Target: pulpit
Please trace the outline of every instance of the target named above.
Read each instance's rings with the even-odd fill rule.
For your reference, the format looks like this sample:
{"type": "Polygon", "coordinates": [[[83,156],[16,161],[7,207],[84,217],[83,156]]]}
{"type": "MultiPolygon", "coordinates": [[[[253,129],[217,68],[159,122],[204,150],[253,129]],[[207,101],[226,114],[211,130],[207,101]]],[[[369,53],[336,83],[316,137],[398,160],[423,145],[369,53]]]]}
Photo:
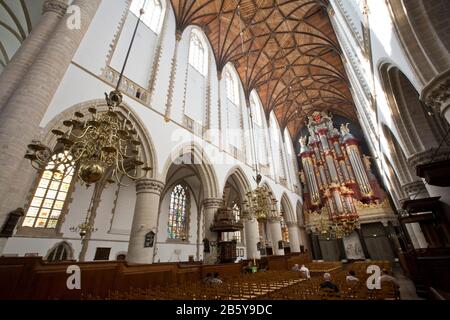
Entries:
{"type": "MultiPolygon", "coordinates": [[[[228,232],[234,232],[243,230],[243,225],[242,221],[236,219],[233,209],[229,208],[219,208],[216,213],[214,219],[213,225],[211,227],[211,231],[218,232],[218,239],[222,239],[221,233],[228,232]]],[[[219,240],[217,244],[218,248],[218,258],[220,263],[230,263],[234,262],[237,258],[236,248],[237,242],[236,240],[227,241],[223,241],[219,240]]]]}
{"type": "Polygon", "coordinates": [[[219,261],[222,263],[232,263],[237,259],[237,255],[236,250],[237,242],[234,240],[230,241],[219,241],[218,245],[219,255],[219,261]]]}

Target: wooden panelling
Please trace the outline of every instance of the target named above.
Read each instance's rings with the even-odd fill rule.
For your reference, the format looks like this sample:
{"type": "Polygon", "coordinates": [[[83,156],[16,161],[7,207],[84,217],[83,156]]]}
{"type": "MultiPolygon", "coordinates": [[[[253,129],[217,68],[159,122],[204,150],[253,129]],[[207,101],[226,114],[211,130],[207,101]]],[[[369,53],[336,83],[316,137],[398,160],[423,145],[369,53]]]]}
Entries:
{"type": "MultiPolygon", "coordinates": [[[[0,258],[0,299],[80,299],[84,296],[89,295],[105,299],[111,291],[123,292],[135,288],[146,289],[157,286],[192,283],[200,281],[209,273],[217,272],[222,278],[229,278],[236,277],[241,274],[245,263],[212,265],[167,263],[148,265],[129,265],[123,261],[97,262],[78,263],[73,261],[49,263],[43,261],[41,257],[19,258],[0,258]],[[69,290],[66,283],[69,276],[66,269],[72,265],[80,266],[81,273],[81,290],[69,290]]],[[[289,270],[295,262],[300,264],[310,261],[306,254],[292,254],[288,255],[264,258],[264,262],[268,265],[271,270],[289,270]]],[[[262,266],[263,261],[257,261],[262,266]]]]}

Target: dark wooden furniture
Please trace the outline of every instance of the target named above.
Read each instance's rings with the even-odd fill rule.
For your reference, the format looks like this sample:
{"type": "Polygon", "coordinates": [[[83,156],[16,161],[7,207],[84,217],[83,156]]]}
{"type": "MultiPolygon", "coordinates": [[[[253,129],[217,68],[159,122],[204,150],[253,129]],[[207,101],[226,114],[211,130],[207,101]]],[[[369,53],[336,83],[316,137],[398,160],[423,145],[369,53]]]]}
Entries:
{"type": "MultiPolygon", "coordinates": [[[[80,299],[88,294],[101,298],[105,298],[113,291],[125,292],[132,288],[139,289],[146,289],[158,286],[170,286],[200,281],[209,273],[217,273],[221,276],[239,276],[243,271],[243,265],[239,263],[209,265],[182,263],[160,263],[149,265],[131,265],[123,261],[88,262],[80,263],[74,261],[56,262],[51,263],[43,261],[41,257],[9,257],[0,259],[0,299],[31,299],[35,300],[60,299],[80,299]],[[80,266],[81,273],[81,290],[69,290],[66,285],[68,277],[67,268],[72,265],[80,266]]],[[[290,270],[295,263],[300,264],[310,261],[309,256],[305,254],[292,254],[284,256],[265,258],[271,270],[290,270]]],[[[261,261],[257,260],[258,266],[261,261]]]]}

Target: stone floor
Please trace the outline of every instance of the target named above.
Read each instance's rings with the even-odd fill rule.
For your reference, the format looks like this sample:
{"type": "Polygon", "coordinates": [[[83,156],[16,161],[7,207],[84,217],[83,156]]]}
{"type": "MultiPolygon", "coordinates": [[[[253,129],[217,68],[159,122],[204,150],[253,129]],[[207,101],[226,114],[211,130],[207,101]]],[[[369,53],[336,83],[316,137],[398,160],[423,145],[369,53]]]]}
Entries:
{"type": "Polygon", "coordinates": [[[395,265],[393,269],[394,277],[398,280],[400,287],[400,294],[401,300],[423,300],[423,299],[417,296],[416,289],[414,283],[407,277],[405,275],[403,271],[399,265],[395,265]]]}

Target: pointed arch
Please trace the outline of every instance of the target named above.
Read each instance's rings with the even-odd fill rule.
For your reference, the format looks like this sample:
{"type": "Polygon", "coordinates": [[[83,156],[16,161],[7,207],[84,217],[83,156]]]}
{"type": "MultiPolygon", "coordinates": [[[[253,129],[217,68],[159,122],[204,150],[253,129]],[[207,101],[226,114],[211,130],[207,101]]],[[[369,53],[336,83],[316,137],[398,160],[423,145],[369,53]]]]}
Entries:
{"type": "Polygon", "coordinates": [[[285,218],[286,222],[297,222],[297,220],[290,200],[286,193],[284,192],[281,197],[280,204],[280,211],[282,207],[285,211],[284,214],[285,214],[285,218]]]}
{"type": "Polygon", "coordinates": [[[382,129],[383,136],[381,140],[386,158],[391,164],[394,171],[399,180],[400,184],[403,185],[419,179],[415,175],[408,163],[404,152],[390,128],[383,124],[382,129]]]}
{"type": "Polygon", "coordinates": [[[402,148],[405,152],[406,157],[409,158],[418,153],[437,147],[444,136],[446,132],[443,119],[438,116],[430,116],[421,101],[418,92],[412,83],[398,67],[389,62],[383,61],[379,66],[379,71],[383,87],[396,130],[398,132],[402,148]]]}
{"type": "MultiPolygon", "coordinates": [[[[127,103],[123,102],[117,109],[125,119],[129,116],[129,120],[131,121],[135,128],[142,144],[142,160],[152,168],[148,173],[148,178],[155,178],[158,171],[156,152],[152,139],[146,127],[143,123],[139,116],[127,103]]],[[[95,107],[99,113],[107,111],[108,107],[104,99],[97,99],[95,100],[91,100],[79,103],[65,110],[50,120],[48,123],[44,124],[45,127],[41,139],[44,144],[51,146],[56,145],[56,141],[57,137],[52,133],[53,128],[63,129],[63,121],[71,118],[75,111],[85,114],[89,114],[88,109],[91,107],[95,107]]]]}
{"type": "Polygon", "coordinates": [[[227,175],[225,176],[224,183],[221,185],[225,186],[227,181],[230,179],[233,179],[239,189],[238,191],[240,192],[243,197],[246,193],[251,192],[251,185],[245,173],[239,165],[236,165],[228,171],[227,175]]]}
{"type": "Polygon", "coordinates": [[[175,148],[166,161],[162,169],[161,174],[162,180],[166,181],[169,170],[172,165],[180,165],[182,164],[195,166],[203,184],[203,190],[205,198],[220,198],[218,180],[213,165],[204,151],[201,146],[194,142],[191,143],[185,143],[175,148]]]}
{"type": "Polygon", "coordinates": [[[62,261],[73,260],[74,258],[74,250],[71,245],[71,244],[66,241],[62,241],[55,244],[47,253],[45,257],[45,260],[50,261],[62,261]]]}
{"type": "Polygon", "coordinates": [[[207,43],[207,39],[202,30],[193,25],[189,32],[189,55],[188,60],[190,65],[198,71],[204,77],[208,75],[209,57],[209,50],[207,43]]]}

